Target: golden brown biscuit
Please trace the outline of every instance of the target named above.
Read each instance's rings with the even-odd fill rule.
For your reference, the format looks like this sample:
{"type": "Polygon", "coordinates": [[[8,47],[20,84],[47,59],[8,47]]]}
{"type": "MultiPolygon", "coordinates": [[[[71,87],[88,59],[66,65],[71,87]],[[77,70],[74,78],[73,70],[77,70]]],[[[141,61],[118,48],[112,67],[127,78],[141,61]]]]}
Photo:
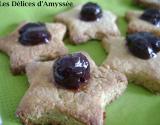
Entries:
{"type": "Polygon", "coordinates": [[[133,81],[135,83],[143,86],[151,91],[160,93],[160,62],[160,52],[158,53],[156,58],[153,58],[146,60],[141,59],[133,55],[128,49],[125,38],[121,37],[117,37],[113,38],[103,39],[103,44],[105,48],[108,52],[109,53],[108,57],[104,63],[103,65],[109,65],[110,67],[123,73],[128,77],[128,80],[133,81]]]}
{"type": "Polygon", "coordinates": [[[140,5],[150,8],[156,8],[160,9],[160,1],[158,0],[134,0],[134,2],[138,4],[139,5],[140,5]]]}
{"type": "Polygon", "coordinates": [[[90,78],[85,88],[78,91],[74,91],[62,88],[56,86],[55,81],[53,77],[53,65],[56,61],[42,62],[34,62],[30,64],[26,67],[26,70],[30,86],[28,90],[22,100],[17,110],[17,115],[25,125],[41,124],[66,125],[103,125],[104,122],[105,106],[115,99],[123,93],[127,86],[127,81],[126,77],[122,74],[114,70],[111,70],[108,66],[102,67],[104,66],[97,67],[93,60],[86,54],[85,55],[88,59],[90,63],[90,78]]]}
{"type": "Polygon", "coordinates": [[[145,11],[128,11],[126,14],[126,18],[129,23],[128,26],[128,33],[143,32],[151,32],[158,35],[159,37],[160,35],[160,28],[144,20],[140,19],[140,17],[143,13],[145,11]]]}
{"type": "Polygon", "coordinates": [[[66,28],[63,24],[57,23],[52,23],[54,24],[48,23],[46,23],[47,30],[50,32],[51,36],[51,40],[46,44],[42,44],[31,46],[27,46],[23,45],[18,41],[19,35],[19,29],[25,25],[27,23],[23,23],[12,33],[10,35],[3,38],[0,38],[0,50],[6,53],[10,56],[11,68],[13,74],[19,74],[25,72],[25,69],[24,71],[26,64],[27,64],[33,61],[38,60],[52,59],[56,57],[67,53],[67,50],[62,41],[65,33],[66,32],[66,28]]]}
{"type": "Polygon", "coordinates": [[[71,41],[76,44],[87,42],[87,40],[92,39],[99,39],[101,40],[105,35],[105,37],[112,36],[116,36],[120,35],[119,29],[118,28],[116,24],[117,17],[111,12],[109,11],[104,10],[103,12],[103,16],[97,21],[93,21],[85,22],[87,21],[82,21],[79,16],[81,9],[83,5],[80,5],[66,12],[61,13],[56,16],[55,19],[56,21],[61,22],[62,22],[67,25],[68,29],[69,29],[69,33],[71,41]]]}

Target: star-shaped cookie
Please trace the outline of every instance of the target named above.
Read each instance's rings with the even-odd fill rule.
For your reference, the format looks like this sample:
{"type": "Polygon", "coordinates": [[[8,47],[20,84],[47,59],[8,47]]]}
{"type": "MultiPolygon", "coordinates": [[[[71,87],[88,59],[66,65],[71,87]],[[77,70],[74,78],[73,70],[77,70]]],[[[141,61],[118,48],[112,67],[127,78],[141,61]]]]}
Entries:
{"type": "Polygon", "coordinates": [[[149,8],[156,8],[160,9],[160,1],[158,0],[135,0],[133,1],[139,5],[142,5],[149,8]]]}
{"type": "Polygon", "coordinates": [[[13,74],[19,74],[25,72],[25,65],[29,63],[36,60],[46,60],[54,58],[58,56],[63,55],[67,53],[67,50],[62,41],[65,33],[66,32],[66,28],[63,24],[57,23],[46,23],[47,30],[49,31],[51,35],[51,39],[48,43],[31,46],[27,46],[23,45],[19,42],[19,31],[26,23],[22,23],[15,31],[8,36],[4,37],[5,38],[0,38],[0,51],[2,51],[6,53],[10,56],[11,68],[13,74]]]}
{"type": "Polygon", "coordinates": [[[156,58],[151,58],[147,60],[141,59],[133,55],[129,50],[126,44],[126,42],[125,38],[121,37],[112,37],[103,40],[103,44],[107,52],[108,50],[109,54],[108,57],[106,60],[103,65],[109,65],[110,67],[123,73],[128,77],[128,80],[133,81],[135,82],[133,83],[139,84],[150,90],[154,92],[160,92],[160,62],[160,52],[158,53],[156,58]]]}
{"type": "Polygon", "coordinates": [[[58,14],[55,18],[56,21],[61,22],[62,22],[67,25],[68,28],[71,41],[76,44],[87,42],[87,40],[92,39],[97,39],[101,40],[104,36],[106,37],[111,36],[115,36],[120,35],[119,29],[118,28],[116,24],[117,17],[112,13],[109,11],[103,10],[103,14],[101,18],[99,20],[95,21],[89,21],[89,22],[81,20],[79,14],[80,16],[80,12],[83,5],[79,5],[68,11],[58,14]]]}
{"type": "Polygon", "coordinates": [[[160,33],[160,28],[144,20],[140,19],[141,15],[145,12],[143,11],[128,11],[126,14],[126,18],[128,21],[129,22],[128,27],[128,33],[143,32],[149,32],[156,33],[159,37],[160,33]]]}
{"type": "Polygon", "coordinates": [[[59,87],[58,88],[56,84],[53,75],[53,65],[56,61],[40,62],[34,62],[30,64],[26,67],[26,70],[30,86],[28,90],[22,100],[17,110],[17,115],[25,125],[39,124],[68,125],[103,125],[105,113],[105,106],[115,99],[123,93],[127,86],[127,81],[126,77],[122,74],[114,70],[111,70],[108,66],[104,67],[103,66],[97,67],[93,60],[86,54],[84,54],[88,59],[90,63],[90,78],[85,88],[77,91],[74,91],[59,87]]]}

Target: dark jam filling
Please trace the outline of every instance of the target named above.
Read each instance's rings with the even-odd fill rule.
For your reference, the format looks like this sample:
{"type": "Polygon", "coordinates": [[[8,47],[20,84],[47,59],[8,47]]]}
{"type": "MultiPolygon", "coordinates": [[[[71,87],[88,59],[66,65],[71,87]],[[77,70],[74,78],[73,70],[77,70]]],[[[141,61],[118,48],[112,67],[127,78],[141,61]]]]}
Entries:
{"type": "Polygon", "coordinates": [[[70,89],[76,89],[76,90],[80,88],[81,86],[86,84],[90,77],[90,65],[88,59],[81,53],[76,53],[74,54],[70,54],[60,58],[56,61],[53,67],[54,75],[55,82],[59,85],[65,88],[70,89]]]}
{"type": "Polygon", "coordinates": [[[95,21],[102,17],[102,11],[101,7],[97,4],[95,3],[89,2],[84,5],[83,6],[80,13],[80,19],[84,21],[95,21]]]}
{"type": "Polygon", "coordinates": [[[51,39],[51,34],[48,32],[46,27],[45,24],[41,23],[28,23],[22,27],[19,31],[19,42],[23,45],[35,45],[44,43],[48,43],[51,39]]]}
{"type": "Polygon", "coordinates": [[[137,57],[141,58],[142,59],[149,59],[156,56],[157,54],[160,50],[160,38],[151,33],[145,32],[140,32],[132,34],[131,34],[126,37],[127,43],[127,45],[131,53],[137,57]]]}
{"type": "Polygon", "coordinates": [[[158,27],[160,27],[160,10],[156,9],[148,9],[144,11],[144,12],[140,17],[140,19],[144,20],[158,27]]]}

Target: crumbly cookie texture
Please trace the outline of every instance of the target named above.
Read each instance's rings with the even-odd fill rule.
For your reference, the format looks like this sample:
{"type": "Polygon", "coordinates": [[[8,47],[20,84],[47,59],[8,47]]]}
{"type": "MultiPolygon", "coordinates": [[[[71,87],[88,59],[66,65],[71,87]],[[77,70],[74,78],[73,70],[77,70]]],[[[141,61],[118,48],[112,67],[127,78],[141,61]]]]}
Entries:
{"type": "Polygon", "coordinates": [[[56,21],[61,22],[62,22],[67,25],[68,29],[69,29],[69,33],[71,41],[76,44],[87,42],[87,40],[92,39],[99,39],[101,40],[105,35],[105,37],[112,36],[116,36],[120,35],[119,29],[118,28],[116,24],[117,17],[112,13],[109,11],[103,11],[103,16],[97,21],[91,21],[87,22],[80,20],[79,14],[83,5],[80,5],[66,12],[61,13],[56,16],[55,19],[56,21]]]}
{"type": "Polygon", "coordinates": [[[151,32],[158,35],[159,37],[160,35],[160,28],[155,26],[152,24],[151,24],[148,22],[141,19],[140,18],[140,17],[143,13],[143,11],[128,11],[126,14],[126,20],[129,22],[128,27],[128,33],[143,32],[151,32]]]}
{"type": "Polygon", "coordinates": [[[42,44],[31,46],[25,46],[21,44],[18,40],[19,34],[19,29],[27,23],[22,23],[15,31],[8,36],[4,37],[5,38],[0,38],[0,51],[2,51],[6,53],[10,56],[11,69],[14,75],[19,74],[25,72],[25,65],[29,63],[36,60],[43,60],[55,58],[55,57],[66,54],[68,50],[67,50],[62,41],[65,33],[66,32],[66,28],[65,25],[58,23],[46,23],[47,30],[51,33],[52,37],[48,44],[42,44]]]}
{"type": "Polygon", "coordinates": [[[103,66],[97,67],[93,60],[85,53],[90,63],[91,72],[91,77],[88,82],[88,83],[84,88],[77,91],[68,90],[57,86],[54,80],[53,75],[53,67],[54,61],[44,62],[33,62],[26,67],[26,70],[30,85],[28,90],[22,100],[17,110],[17,115],[25,125],[43,124],[64,125],[103,125],[104,122],[105,106],[115,99],[123,93],[127,86],[127,81],[126,77],[122,74],[114,70],[112,70],[107,66],[103,66]]]}
{"type": "Polygon", "coordinates": [[[140,5],[150,8],[156,8],[160,9],[160,1],[158,0],[134,0],[134,2],[138,4],[139,5],[140,5]]]}
{"type": "Polygon", "coordinates": [[[141,59],[132,55],[132,53],[130,53],[126,44],[126,42],[125,38],[121,37],[117,37],[113,38],[103,39],[103,44],[105,48],[109,53],[108,57],[104,63],[103,65],[109,65],[110,67],[123,73],[126,74],[126,75],[130,81],[134,81],[134,83],[138,84],[143,86],[151,91],[159,93],[160,91],[160,62],[160,53],[157,53],[157,57],[146,60],[141,59]]]}

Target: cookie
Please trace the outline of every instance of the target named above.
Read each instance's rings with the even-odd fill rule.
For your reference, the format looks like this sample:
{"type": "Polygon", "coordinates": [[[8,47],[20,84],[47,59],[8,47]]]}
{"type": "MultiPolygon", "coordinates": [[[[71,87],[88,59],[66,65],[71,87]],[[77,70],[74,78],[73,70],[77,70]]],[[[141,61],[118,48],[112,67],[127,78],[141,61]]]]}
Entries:
{"type": "MultiPolygon", "coordinates": [[[[103,66],[97,67],[93,60],[85,53],[77,53],[84,56],[88,59],[90,67],[90,77],[85,84],[85,86],[81,87],[77,90],[73,89],[74,90],[62,87],[55,82],[55,75],[53,71],[55,64],[59,63],[58,59],[53,61],[43,62],[34,62],[30,64],[26,67],[26,70],[30,86],[28,90],[22,100],[17,110],[17,115],[25,125],[41,124],[68,125],[103,125],[105,114],[105,106],[115,99],[123,93],[127,86],[127,81],[126,77],[122,74],[114,70],[110,70],[109,66],[101,67],[103,66]]],[[[81,68],[83,61],[78,59],[76,65],[81,68]]],[[[72,73],[68,73],[69,78],[73,76],[74,70],[72,73]]],[[[70,57],[75,61],[75,56],[70,57]]],[[[68,60],[68,57],[61,58],[68,60]]],[[[71,66],[69,65],[74,62],[72,62],[67,65],[71,66]]],[[[80,79],[84,82],[83,78],[80,79]]],[[[62,80],[65,77],[61,77],[62,80]]],[[[65,67],[66,65],[62,65],[65,67]]],[[[78,71],[80,70],[78,67],[78,71]]],[[[66,83],[69,84],[71,83],[66,83]]]]}
{"type": "Polygon", "coordinates": [[[135,0],[133,1],[139,5],[141,5],[145,7],[152,8],[156,8],[160,9],[160,1],[158,0],[135,0]]]}
{"type": "Polygon", "coordinates": [[[0,50],[6,53],[10,56],[11,70],[14,74],[19,74],[25,72],[25,65],[33,61],[41,60],[45,60],[52,59],[58,56],[63,55],[67,53],[67,50],[62,41],[65,33],[66,32],[66,28],[63,24],[57,23],[48,23],[44,24],[40,23],[22,23],[14,32],[7,36],[3,38],[0,38],[0,50]]]}
{"type": "Polygon", "coordinates": [[[144,11],[128,11],[126,14],[126,18],[129,23],[128,26],[128,33],[143,32],[149,32],[156,33],[159,37],[160,33],[159,23],[160,21],[160,10],[154,9],[148,9],[144,11]]]}
{"type": "MultiPolygon", "coordinates": [[[[160,62],[159,64],[160,58],[160,52],[156,52],[152,50],[154,49],[149,46],[150,47],[143,46],[142,42],[145,36],[142,35],[144,34],[140,34],[137,38],[133,37],[133,35],[129,37],[133,39],[132,43],[128,43],[133,46],[131,47],[135,46],[138,47],[133,49],[128,49],[126,41],[127,40],[123,37],[106,38],[103,40],[103,44],[106,50],[109,54],[107,59],[104,61],[103,65],[108,65],[113,69],[117,70],[123,73],[127,76],[128,80],[132,81],[137,84],[141,85],[153,92],[155,92],[159,93],[160,91],[160,62]],[[136,42],[140,42],[136,44],[138,45],[133,45],[133,43],[136,43],[136,42]]],[[[144,42],[148,42],[145,38],[144,42]]],[[[148,39],[150,38],[152,37],[148,37],[148,39]]]]}
{"type": "Polygon", "coordinates": [[[58,14],[55,18],[56,21],[61,22],[67,25],[68,28],[71,41],[76,44],[87,42],[87,40],[93,39],[97,39],[101,40],[105,35],[105,37],[112,36],[116,36],[120,35],[119,29],[118,28],[116,24],[117,17],[112,12],[104,10],[102,10],[100,6],[94,3],[90,3],[90,2],[85,4],[77,6],[74,8],[68,11],[58,14]]]}

